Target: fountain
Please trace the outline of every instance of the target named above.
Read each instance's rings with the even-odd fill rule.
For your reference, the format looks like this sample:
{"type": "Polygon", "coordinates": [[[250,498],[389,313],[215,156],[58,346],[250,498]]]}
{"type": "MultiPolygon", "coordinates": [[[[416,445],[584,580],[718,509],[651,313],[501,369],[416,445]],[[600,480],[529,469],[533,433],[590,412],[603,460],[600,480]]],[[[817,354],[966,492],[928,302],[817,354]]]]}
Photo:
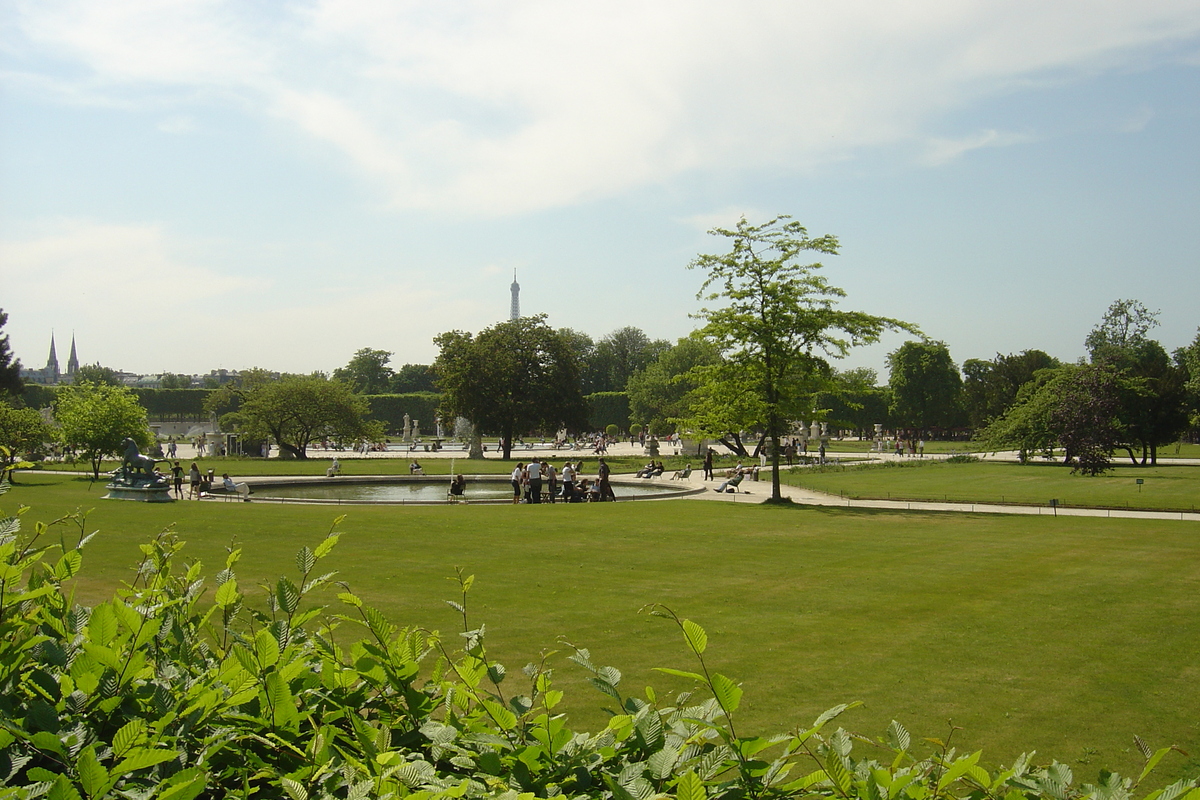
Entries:
{"type": "Polygon", "coordinates": [[[139,453],[136,443],[130,438],[126,438],[123,442],[124,451],[122,465],[112,473],[112,481],[107,484],[108,493],[103,498],[158,503],[174,501],[170,493],[171,484],[168,478],[155,470],[156,459],[139,453]]]}

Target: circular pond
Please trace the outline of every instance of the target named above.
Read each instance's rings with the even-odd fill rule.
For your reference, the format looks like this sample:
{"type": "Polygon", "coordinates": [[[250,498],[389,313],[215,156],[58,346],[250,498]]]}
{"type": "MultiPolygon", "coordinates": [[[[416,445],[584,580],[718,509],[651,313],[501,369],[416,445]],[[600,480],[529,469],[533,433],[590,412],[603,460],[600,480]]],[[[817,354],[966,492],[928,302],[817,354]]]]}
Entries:
{"type": "MultiPolygon", "coordinates": [[[[410,479],[390,477],[381,479],[340,478],[298,481],[256,481],[252,483],[252,499],[257,502],[358,503],[398,504],[421,503],[448,503],[449,478],[410,479]]],[[[612,485],[618,500],[645,499],[683,496],[694,491],[686,485],[672,484],[660,480],[613,481],[612,485]]],[[[469,502],[512,502],[512,487],[506,476],[467,477],[465,500],[469,502]]]]}

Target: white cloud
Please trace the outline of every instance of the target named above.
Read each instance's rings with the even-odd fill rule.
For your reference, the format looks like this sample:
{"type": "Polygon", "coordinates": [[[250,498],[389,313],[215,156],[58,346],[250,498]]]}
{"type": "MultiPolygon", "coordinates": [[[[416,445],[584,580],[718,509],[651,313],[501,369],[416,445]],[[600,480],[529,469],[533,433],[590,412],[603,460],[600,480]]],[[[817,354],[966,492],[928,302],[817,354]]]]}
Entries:
{"type": "MultiPolygon", "coordinates": [[[[18,4],[9,38],[29,60],[74,64],[77,76],[51,75],[47,80],[77,82],[77,92],[130,94],[223,97],[249,112],[273,115],[327,145],[380,185],[395,206],[500,215],[569,204],[698,171],[722,173],[748,169],[802,169],[875,144],[929,140],[928,121],[975,98],[1040,81],[1068,79],[1134,63],[1155,52],[1187,44],[1200,33],[1200,6],[1191,0],[958,2],[919,0],[905,4],[749,1],[741,3],[615,0],[597,6],[533,0],[382,4],[372,0],[315,0],[306,5],[258,6],[226,0],[39,0],[18,4]]],[[[1014,143],[998,134],[934,142],[926,160],[941,164],[975,147],[1014,143]]]]}
{"type": "Polygon", "coordinates": [[[956,139],[933,139],[928,143],[922,162],[931,166],[939,166],[950,162],[973,150],[992,147],[1002,147],[1031,142],[1033,137],[1023,134],[1001,132],[989,129],[972,135],[956,139]]]}

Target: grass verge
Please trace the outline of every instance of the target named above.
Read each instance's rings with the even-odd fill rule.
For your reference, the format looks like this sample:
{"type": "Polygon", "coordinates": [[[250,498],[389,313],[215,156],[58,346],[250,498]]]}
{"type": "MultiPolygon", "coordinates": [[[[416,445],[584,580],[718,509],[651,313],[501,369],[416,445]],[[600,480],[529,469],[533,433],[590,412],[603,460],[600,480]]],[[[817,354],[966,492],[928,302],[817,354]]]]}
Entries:
{"type": "MultiPolygon", "coordinates": [[[[645,603],[662,602],[706,626],[710,641],[707,656],[716,669],[745,683],[740,729],[768,734],[793,728],[838,702],[860,699],[867,703],[844,723],[860,733],[877,736],[894,717],[920,736],[946,737],[949,721],[961,728],[953,742],[965,751],[983,747],[992,762],[1009,762],[1027,748],[1068,763],[1083,777],[1107,766],[1128,775],[1139,761],[1131,736],[1138,733],[1154,745],[1176,743],[1194,755],[1165,764],[1163,781],[1200,768],[1195,620],[1200,617],[1200,538],[1191,524],[1124,520],[903,513],[674,501],[576,506],[362,507],[350,511],[330,563],[359,595],[397,622],[454,631],[457,615],[441,601],[455,597],[451,576],[458,565],[478,577],[469,601],[471,624],[486,623],[491,650],[517,682],[519,668],[564,637],[590,648],[596,661],[620,668],[626,693],[687,688],[686,681],[652,672],[654,666],[693,669],[673,627],[637,612],[645,603]]],[[[205,562],[210,584],[231,541],[244,548],[238,585],[250,587],[290,572],[297,549],[317,542],[333,521],[328,507],[184,503],[161,506],[99,500],[103,487],[75,477],[34,474],[4,498],[5,508],[32,505],[26,524],[91,507],[85,528],[101,532],[87,547],[77,595],[86,604],[105,598],[138,558],[137,546],[169,524],[189,543],[184,553],[205,562]]],[[[601,725],[604,697],[588,692],[582,673],[559,656],[556,680],[567,683],[571,717],[579,728],[601,725]]]]}

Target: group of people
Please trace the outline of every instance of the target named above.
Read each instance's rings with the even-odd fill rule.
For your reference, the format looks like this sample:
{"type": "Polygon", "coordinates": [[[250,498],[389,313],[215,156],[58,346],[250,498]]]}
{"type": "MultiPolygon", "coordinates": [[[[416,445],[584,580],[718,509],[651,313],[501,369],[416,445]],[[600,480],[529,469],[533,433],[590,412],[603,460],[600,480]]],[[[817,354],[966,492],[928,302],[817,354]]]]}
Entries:
{"type": "Polygon", "coordinates": [[[635,474],[637,478],[648,478],[659,477],[664,473],[665,468],[661,460],[656,463],[652,460],[635,474]]]}
{"type": "Polygon", "coordinates": [[[604,459],[600,457],[597,468],[597,476],[593,481],[582,477],[582,462],[565,461],[561,472],[545,460],[517,464],[510,476],[513,489],[513,504],[525,503],[538,504],[543,503],[543,487],[545,487],[545,500],[552,504],[561,498],[563,502],[586,502],[615,501],[616,497],[610,482],[611,471],[604,459]]]}

